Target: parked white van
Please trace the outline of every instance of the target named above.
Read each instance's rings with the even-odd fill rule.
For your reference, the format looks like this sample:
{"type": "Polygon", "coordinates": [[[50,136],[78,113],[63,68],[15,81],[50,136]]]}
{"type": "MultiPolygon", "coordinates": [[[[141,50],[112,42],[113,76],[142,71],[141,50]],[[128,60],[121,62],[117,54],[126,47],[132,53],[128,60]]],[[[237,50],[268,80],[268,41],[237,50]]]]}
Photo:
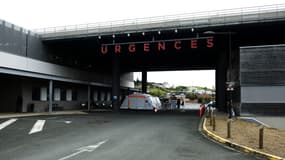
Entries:
{"type": "Polygon", "coordinates": [[[148,94],[135,93],[133,94],[126,96],[120,108],[122,109],[126,109],[143,110],[154,110],[156,111],[161,109],[161,103],[158,97],[153,97],[152,95],[148,94]]]}

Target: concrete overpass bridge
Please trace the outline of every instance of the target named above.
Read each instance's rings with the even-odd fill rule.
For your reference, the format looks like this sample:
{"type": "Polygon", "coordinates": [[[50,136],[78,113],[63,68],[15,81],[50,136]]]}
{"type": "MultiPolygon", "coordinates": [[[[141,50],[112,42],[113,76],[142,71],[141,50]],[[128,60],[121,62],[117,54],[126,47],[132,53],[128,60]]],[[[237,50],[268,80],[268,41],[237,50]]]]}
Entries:
{"type": "MultiPolygon", "coordinates": [[[[73,65],[74,60],[81,62],[83,64],[88,64],[92,70],[99,72],[110,72],[114,75],[112,84],[113,90],[112,94],[116,97],[120,95],[119,90],[119,74],[125,72],[143,71],[143,86],[142,90],[146,93],[146,71],[184,70],[207,69],[216,69],[216,81],[217,103],[219,107],[225,109],[226,99],[226,82],[236,83],[234,96],[235,101],[240,101],[240,47],[249,46],[279,44],[284,43],[285,32],[282,30],[285,26],[285,4],[280,5],[275,5],[204,12],[137,19],[133,19],[118,21],[99,23],[57,27],[35,30],[40,36],[45,46],[49,48],[56,59],[62,59],[62,63],[66,65],[73,65]]],[[[118,101],[113,104],[118,107],[118,101]]]]}
{"type": "Polygon", "coordinates": [[[155,17],[151,17],[136,19],[128,19],[116,21],[105,22],[89,24],[85,24],[64,26],[54,27],[39,29],[33,31],[40,34],[43,40],[51,40],[71,38],[75,38],[95,36],[104,36],[122,34],[130,34],[146,32],[161,31],[168,30],[189,29],[198,29],[224,27],[257,23],[280,21],[284,20],[285,12],[284,10],[285,6],[283,3],[279,5],[261,6],[257,7],[239,8],[234,9],[220,10],[204,12],[200,12],[184,14],[163,16],[155,17]]]}

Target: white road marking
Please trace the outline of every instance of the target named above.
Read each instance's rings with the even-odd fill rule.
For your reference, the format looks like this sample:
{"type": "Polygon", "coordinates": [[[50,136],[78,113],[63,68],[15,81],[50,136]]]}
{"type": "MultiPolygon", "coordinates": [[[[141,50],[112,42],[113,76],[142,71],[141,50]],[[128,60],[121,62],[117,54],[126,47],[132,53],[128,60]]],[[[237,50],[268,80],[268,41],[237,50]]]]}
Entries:
{"type": "Polygon", "coordinates": [[[78,151],[71,154],[67,156],[63,157],[57,160],[65,160],[73,157],[84,152],[92,152],[96,149],[100,147],[100,146],[108,141],[109,140],[105,140],[103,141],[96,143],[98,144],[82,147],[75,150],[79,150],[78,151]]]}
{"type": "Polygon", "coordinates": [[[16,121],[18,120],[16,119],[12,119],[8,120],[0,124],[0,130],[1,130],[6,127],[15,122],[16,121]]]}
{"type": "Polygon", "coordinates": [[[38,133],[36,132],[41,132],[43,129],[45,122],[45,120],[37,120],[37,121],[34,125],[32,129],[30,130],[29,134],[38,133]]]}
{"type": "Polygon", "coordinates": [[[72,122],[70,121],[65,121],[66,124],[70,124],[72,122]]]}

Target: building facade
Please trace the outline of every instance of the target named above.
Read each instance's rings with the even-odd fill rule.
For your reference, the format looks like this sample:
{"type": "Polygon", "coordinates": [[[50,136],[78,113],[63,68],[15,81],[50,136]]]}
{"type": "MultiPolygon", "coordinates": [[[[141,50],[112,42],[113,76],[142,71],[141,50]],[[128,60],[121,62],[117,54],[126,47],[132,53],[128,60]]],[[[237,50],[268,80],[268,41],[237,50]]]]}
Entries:
{"type": "Polygon", "coordinates": [[[247,113],[276,114],[280,114],[285,113],[285,97],[284,99],[285,91],[285,47],[284,43],[279,45],[252,46],[246,47],[242,47],[240,50],[240,74],[241,96],[241,104],[242,112],[247,113]]]}
{"type": "MultiPolygon", "coordinates": [[[[0,78],[1,84],[0,97],[0,112],[42,112],[49,111],[50,96],[49,91],[52,86],[52,102],[53,110],[62,110],[83,109],[80,104],[85,103],[87,108],[88,102],[92,105],[97,101],[111,101],[111,86],[112,79],[111,72],[103,71],[99,73],[93,70],[92,67],[86,64],[75,61],[68,64],[68,59],[59,59],[57,56],[53,55],[51,49],[46,47],[42,42],[39,36],[31,32],[7,22],[0,20],[0,78]]],[[[134,88],[133,75],[132,73],[121,73],[121,90],[129,90],[134,88]]]]}

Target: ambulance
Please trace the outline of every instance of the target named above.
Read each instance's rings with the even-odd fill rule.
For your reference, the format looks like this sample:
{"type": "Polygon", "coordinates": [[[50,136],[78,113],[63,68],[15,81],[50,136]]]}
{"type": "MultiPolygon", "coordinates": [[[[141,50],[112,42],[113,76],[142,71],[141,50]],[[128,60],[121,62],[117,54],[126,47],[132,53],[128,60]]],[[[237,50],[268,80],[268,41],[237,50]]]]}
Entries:
{"type": "Polygon", "coordinates": [[[161,103],[158,97],[155,97],[149,94],[136,93],[126,96],[121,106],[119,107],[122,109],[139,110],[152,110],[156,112],[159,110],[161,110],[161,103]]]}

